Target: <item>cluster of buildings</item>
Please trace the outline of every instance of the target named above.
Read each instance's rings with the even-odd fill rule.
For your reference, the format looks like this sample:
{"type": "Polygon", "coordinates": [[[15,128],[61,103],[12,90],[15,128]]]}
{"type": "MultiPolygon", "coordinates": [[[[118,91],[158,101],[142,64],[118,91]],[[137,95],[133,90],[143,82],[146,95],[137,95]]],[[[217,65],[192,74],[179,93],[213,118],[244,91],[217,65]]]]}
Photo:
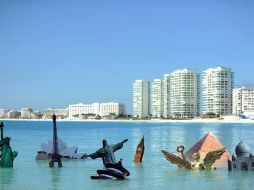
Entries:
{"type": "Polygon", "coordinates": [[[136,80],[133,84],[133,117],[142,118],[193,118],[201,115],[223,115],[225,116],[234,114],[237,115],[243,115],[247,117],[254,117],[254,88],[234,88],[234,74],[230,68],[220,67],[216,68],[210,68],[203,72],[201,76],[195,70],[187,69],[177,70],[169,74],[164,74],[163,79],[155,79],[150,85],[150,81],[144,80],[136,80]]]}
{"type": "Polygon", "coordinates": [[[19,119],[49,119],[52,117],[53,113],[58,117],[56,118],[62,118],[62,119],[66,118],[75,119],[73,118],[88,119],[95,119],[106,118],[111,119],[113,118],[125,116],[125,108],[124,104],[120,103],[110,102],[108,103],[103,103],[81,104],[83,103],[69,105],[68,108],[64,109],[55,109],[51,108],[45,109],[41,112],[37,111],[33,111],[33,109],[31,108],[23,108],[19,111],[11,111],[7,109],[0,109],[0,118],[19,119]]]}
{"type": "Polygon", "coordinates": [[[6,109],[0,109],[0,118],[4,118],[15,119],[19,118],[26,119],[38,119],[42,117],[42,116],[41,112],[37,111],[33,111],[33,109],[31,108],[23,108],[19,111],[6,109]]]}
{"type": "MultiPolygon", "coordinates": [[[[254,88],[234,88],[234,74],[230,68],[222,67],[218,67],[214,68],[210,68],[202,72],[202,76],[193,69],[181,69],[168,74],[164,74],[161,79],[156,79],[152,82],[145,80],[136,80],[133,84],[133,111],[132,116],[135,118],[193,118],[200,116],[226,116],[235,115],[244,118],[254,118],[254,88]]],[[[23,108],[19,111],[3,109],[0,109],[0,118],[7,118],[38,119],[42,118],[46,119],[51,118],[53,112],[59,118],[68,118],[72,119],[76,118],[85,119],[90,119],[111,118],[121,117],[126,115],[124,104],[113,102],[108,103],[76,104],[71,104],[65,109],[44,109],[42,112],[34,111],[30,108],[23,108]]]]}

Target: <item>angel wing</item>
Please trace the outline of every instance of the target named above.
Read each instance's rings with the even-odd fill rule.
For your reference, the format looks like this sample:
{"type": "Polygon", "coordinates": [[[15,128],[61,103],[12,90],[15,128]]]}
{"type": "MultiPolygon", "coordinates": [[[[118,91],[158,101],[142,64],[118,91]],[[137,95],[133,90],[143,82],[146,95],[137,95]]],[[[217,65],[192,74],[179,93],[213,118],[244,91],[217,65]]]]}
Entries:
{"type": "Polygon", "coordinates": [[[173,164],[175,164],[180,168],[192,169],[191,168],[191,164],[188,160],[184,159],[183,158],[172,153],[168,152],[164,150],[162,150],[162,154],[163,153],[165,158],[173,164]]]}
{"type": "Polygon", "coordinates": [[[225,146],[224,148],[223,148],[213,151],[207,153],[203,161],[203,165],[204,165],[206,169],[211,169],[211,167],[215,162],[216,160],[220,159],[223,154],[226,150],[225,146]]]}

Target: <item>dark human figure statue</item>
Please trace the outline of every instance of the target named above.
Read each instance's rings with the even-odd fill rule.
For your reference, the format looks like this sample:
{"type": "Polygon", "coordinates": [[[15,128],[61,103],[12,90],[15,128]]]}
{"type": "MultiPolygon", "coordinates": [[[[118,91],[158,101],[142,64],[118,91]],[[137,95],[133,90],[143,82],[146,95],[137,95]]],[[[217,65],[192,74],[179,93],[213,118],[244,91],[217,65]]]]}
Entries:
{"type": "Polygon", "coordinates": [[[128,141],[128,139],[126,139],[121,142],[117,144],[112,145],[108,145],[107,141],[104,139],[102,142],[103,146],[102,148],[98,150],[94,153],[89,155],[92,159],[101,158],[102,158],[103,162],[104,165],[109,164],[115,164],[117,163],[114,155],[114,152],[122,148],[124,143],[128,141]]]}

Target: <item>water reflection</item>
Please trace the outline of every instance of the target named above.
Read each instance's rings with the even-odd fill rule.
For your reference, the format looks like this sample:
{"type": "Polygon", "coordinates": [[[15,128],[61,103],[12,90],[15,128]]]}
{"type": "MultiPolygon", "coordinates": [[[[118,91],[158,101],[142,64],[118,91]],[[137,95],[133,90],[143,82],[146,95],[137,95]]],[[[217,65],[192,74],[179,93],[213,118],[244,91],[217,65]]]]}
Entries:
{"type": "Polygon", "coordinates": [[[57,190],[60,189],[60,185],[61,181],[60,182],[61,173],[63,172],[62,169],[63,168],[60,168],[56,167],[58,168],[49,168],[51,176],[51,185],[53,190],[57,190]]]}
{"type": "Polygon", "coordinates": [[[0,184],[7,188],[8,187],[12,185],[13,181],[14,172],[13,168],[0,168],[0,184]]]}
{"type": "Polygon", "coordinates": [[[253,179],[253,172],[247,171],[240,171],[236,172],[230,171],[232,172],[228,172],[228,177],[230,181],[235,188],[237,190],[249,189],[253,189],[254,184],[253,179]]]}

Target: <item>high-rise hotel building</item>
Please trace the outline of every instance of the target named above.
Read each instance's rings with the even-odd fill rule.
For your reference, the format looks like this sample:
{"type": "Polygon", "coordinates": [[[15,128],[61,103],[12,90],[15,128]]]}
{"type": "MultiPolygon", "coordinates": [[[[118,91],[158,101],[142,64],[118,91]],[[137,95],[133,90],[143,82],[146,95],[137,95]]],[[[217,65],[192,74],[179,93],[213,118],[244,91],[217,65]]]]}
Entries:
{"type": "Polygon", "coordinates": [[[152,117],[156,118],[160,118],[162,117],[163,109],[162,110],[163,104],[163,87],[162,83],[163,84],[161,79],[155,79],[153,82],[152,87],[151,104],[151,111],[152,117]]]}
{"type": "Polygon", "coordinates": [[[211,68],[203,72],[202,91],[203,96],[202,99],[202,108],[203,108],[202,112],[205,114],[212,113],[216,114],[229,115],[232,113],[232,93],[234,82],[234,74],[231,70],[230,68],[220,67],[216,67],[218,68],[211,68]]]}
{"type": "Polygon", "coordinates": [[[253,117],[254,115],[254,88],[249,88],[244,87],[240,88],[237,88],[233,89],[233,114],[236,115],[240,115],[242,114],[248,117],[253,117]]]}
{"type": "Polygon", "coordinates": [[[162,81],[162,117],[167,118],[171,117],[170,116],[170,92],[169,94],[170,86],[170,74],[164,74],[162,81]]]}
{"type": "Polygon", "coordinates": [[[144,118],[146,118],[150,116],[150,82],[146,80],[135,80],[135,82],[133,84],[133,117],[144,118]]]}
{"type": "Polygon", "coordinates": [[[200,107],[199,98],[200,100],[200,92],[199,88],[200,84],[199,76],[196,71],[195,71],[191,69],[184,69],[182,70],[178,70],[174,72],[170,73],[169,92],[169,104],[170,116],[173,117],[191,118],[195,117],[199,115],[200,107]]]}

